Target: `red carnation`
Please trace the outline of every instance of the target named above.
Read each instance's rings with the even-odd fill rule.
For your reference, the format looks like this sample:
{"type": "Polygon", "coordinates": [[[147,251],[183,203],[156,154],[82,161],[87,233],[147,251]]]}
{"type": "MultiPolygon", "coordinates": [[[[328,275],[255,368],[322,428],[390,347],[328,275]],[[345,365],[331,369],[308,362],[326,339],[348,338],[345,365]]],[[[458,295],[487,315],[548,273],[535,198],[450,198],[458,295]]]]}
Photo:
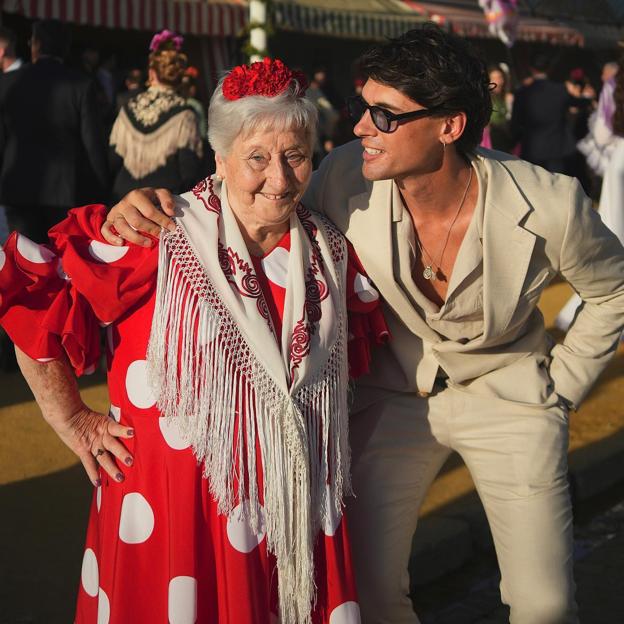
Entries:
{"type": "Polygon", "coordinates": [[[254,63],[250,66],[242,65],[235,67],[229,74],[223,84],[223,93],[227,100],[236,100],[246,96],[258,95],[268,97],[273,97],[282,93],[287,89],[293,80],[297,80],[301,88],[301,94],[306,88],[306,80],[300,72],[293,72],[279,59],[273,60],[267,57],[263,61],[254,63]]]}

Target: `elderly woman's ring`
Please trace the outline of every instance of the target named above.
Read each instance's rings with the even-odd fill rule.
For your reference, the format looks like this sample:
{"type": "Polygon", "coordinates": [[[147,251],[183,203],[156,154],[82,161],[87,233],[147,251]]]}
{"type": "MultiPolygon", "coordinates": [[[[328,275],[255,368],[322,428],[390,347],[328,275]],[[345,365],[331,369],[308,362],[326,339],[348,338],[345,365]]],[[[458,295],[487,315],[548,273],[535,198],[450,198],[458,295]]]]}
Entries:
{"type": "Polygon", "coordinates": [[[98,448],[94,456],[96,459],[100,456],[104,454],[105,451],[101,448],[98,448]]]}

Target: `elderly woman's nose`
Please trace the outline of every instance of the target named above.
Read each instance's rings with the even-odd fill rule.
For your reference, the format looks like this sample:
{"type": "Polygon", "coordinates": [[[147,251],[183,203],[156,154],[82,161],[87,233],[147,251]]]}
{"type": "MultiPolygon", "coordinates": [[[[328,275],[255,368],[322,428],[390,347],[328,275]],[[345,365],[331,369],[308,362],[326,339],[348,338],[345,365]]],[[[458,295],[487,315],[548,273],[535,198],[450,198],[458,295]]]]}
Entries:
{"type": "Polygon", "coordinates": [[[271,182],[280,187],[275,190],[283,190],[288,187],[291,173],[291,168],[285,160],[281,158],[272,158],[267,171],[267,177],[271,182]]]}

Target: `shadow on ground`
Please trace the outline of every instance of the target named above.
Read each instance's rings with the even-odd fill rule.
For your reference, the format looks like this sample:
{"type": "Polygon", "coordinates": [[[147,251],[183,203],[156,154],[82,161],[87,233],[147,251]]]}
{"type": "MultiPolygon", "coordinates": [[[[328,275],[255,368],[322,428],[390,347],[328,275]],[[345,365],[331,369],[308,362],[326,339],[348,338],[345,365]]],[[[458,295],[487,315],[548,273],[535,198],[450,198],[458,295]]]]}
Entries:
{"type": "MultiPolygon", "coordinates": [[[[424,580],[430,578],[415,567],[416,561],[411,561],[411,596],[416,610],[423,618],[423,624],[472,624],[487,621],[479,609],[490,609],[498,615],[490,621],[494,624],[508,621],[508,609],[501,604],[498,586],[500,580],[491,535],[477,494],[474,490],[467,494],[456,498],[447,504],[423,516],[420,521],[420,527],[430,526],[442,519],[463,523],[469,527],[472,543],[459,548],[452,542],[430,554],[434,557],[444,556],[446,562],[457,560],[457,568],[445,573],[444,577],[424,580]],[[452,612],[453,602],[462,601],[461,615],[452,612]],[[436,618],[432,614],[446,608],[448,617],[436,618]],[[474,608],[474,619],[466,613],[474,608]],[[418,580],[423,575],[423,582],[418,580]]],[[[575,520],[585,525],[607,499],[613,504],[613,492],[617,491],[620,501],[624,490],[623,471],[621,467],[624,460],[624,430],[618,430],[612,435],[577,449],[569,454],[569,463],[571,470],[571,489],[575,520]],[[591,467],[602,465],[600,475],[591,467]],[[612,465],[613,470],[605,470],[605,465],[612,465]]],[[[578,561],[575,568],[580,621],[595,624],[612,624],[623,620],[613,618],[614,613],[624,613],[624,594],[620,591],[613,591],[611,579],[607,579],[611,592],[596,593],[597,578],[605,571],[605,566],[578,561]],[[594,565],[589,574],[587,568],[594,565]]],[[[447,463],[455,467],[462,464],[461,458],[454,453],[447,463]]],[[[428,567],[427,561],[420,557],[417,562],[428,567]]],[[[435,569],[436,563],[432,558],[431,567],[435,569]]],[[[597,551],[595,559],[601,555],[597,551]]]]}
{"type": "Polygon", "coordinates": [[[0,624],[67,624],[73,622],[75,601],[79,580],[90,499],[92,488],[81,465],[49,475],[0,486],[0,624]]]}

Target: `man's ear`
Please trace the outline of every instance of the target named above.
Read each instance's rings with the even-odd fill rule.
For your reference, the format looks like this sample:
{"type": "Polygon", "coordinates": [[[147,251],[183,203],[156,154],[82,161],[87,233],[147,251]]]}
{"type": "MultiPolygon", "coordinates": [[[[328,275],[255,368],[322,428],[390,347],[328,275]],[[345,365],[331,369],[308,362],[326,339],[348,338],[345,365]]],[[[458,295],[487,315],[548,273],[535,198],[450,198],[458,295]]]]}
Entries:
{"type": "Polygon", "coordinates": [[[462,135],[466,127],[467,121],[467,117],[465,112],[458,112],[443,119],[443,123],[440,136],[440,142],[447,144],[456,142],[462,135]]]}

